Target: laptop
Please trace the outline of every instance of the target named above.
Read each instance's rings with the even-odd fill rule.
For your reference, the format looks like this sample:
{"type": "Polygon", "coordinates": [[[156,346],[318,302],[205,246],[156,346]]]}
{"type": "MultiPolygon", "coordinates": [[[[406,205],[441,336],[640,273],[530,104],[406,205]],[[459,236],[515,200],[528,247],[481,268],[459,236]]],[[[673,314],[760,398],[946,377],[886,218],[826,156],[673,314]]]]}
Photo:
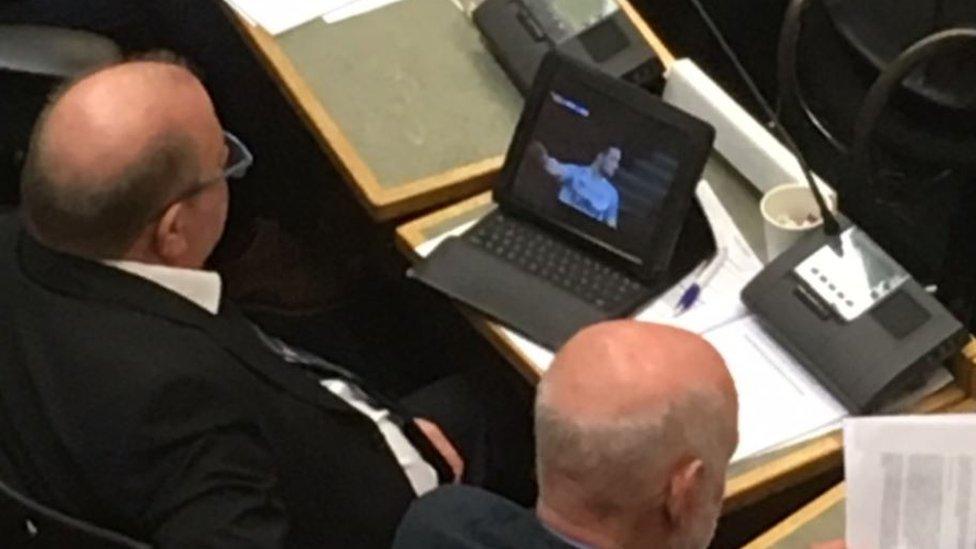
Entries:
{"type": "Polygon", "coordinates": [[[644,90],[558,52],[548,53],[535,79],[500,174],[492,190],[498,207],[461,235],[448,238],[408,274],[447,295],[480,310],[550,349],[557,348],[582,327],[608,319],[624,317],[669,287],[716,250],[710,229],[693,195],[714,140],[714,129],[708,124],[669,105],[644,90]]]}

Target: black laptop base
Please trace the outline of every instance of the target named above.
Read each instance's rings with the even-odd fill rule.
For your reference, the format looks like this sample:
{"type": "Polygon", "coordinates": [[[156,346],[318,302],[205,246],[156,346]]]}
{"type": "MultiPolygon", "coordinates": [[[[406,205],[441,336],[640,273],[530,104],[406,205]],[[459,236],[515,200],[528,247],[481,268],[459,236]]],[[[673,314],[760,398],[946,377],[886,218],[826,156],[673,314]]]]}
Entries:
{"type": "Polygon", "coordinates": [[[634,304],[643,302],[647,297],[647,287],[629,274],[612,266],[613,262],[601,261],[551,233],[530,223],[502,213],[500,208],[487,215],[462,237],[465,243],[471,244],[495,257],[570,293],[611,316],[626,314],[634,308],[634,304]]]}
{"type": "MultiPolygon", "coordinates": [[[[696,199],[685,220],[670,264],[660,278],[627,293],[626,299],[608,306],[600,306],[593,297],[540,275],[537,268],[534,273],[530,263],[509,261],[471,239],[482,227],[498,221],[496,217],[486,217],[462,236],[447,239],[423,262],[410,272],[411,276],[441,292],[482,312],[547,348],[555,350],[582,328],[606,320],[625,317],[679,281],[700,263],[714,254],[715,244],[709,225],[696,199]]],[[[549,238],[542,230],[522,220],[511,220],[513,229],[526,232],[537,231],[549,238]]],[[[602,259],[579,250],[584,260],[602,264],[602,259]]],[[[496,211],[488,216],[505,215],[496,211]]]]}

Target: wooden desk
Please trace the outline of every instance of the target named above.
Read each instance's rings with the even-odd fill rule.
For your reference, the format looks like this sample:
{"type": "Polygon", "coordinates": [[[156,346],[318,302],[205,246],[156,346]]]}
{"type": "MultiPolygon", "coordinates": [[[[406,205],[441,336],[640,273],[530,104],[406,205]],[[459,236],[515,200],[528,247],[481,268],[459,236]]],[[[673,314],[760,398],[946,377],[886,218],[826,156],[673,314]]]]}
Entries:
{"type": "MultiPolygon", "coordinates": [[[[725,496],[725,512],[737,510],[778,492],[799,484],[829,470],[840,467],[842,462],[842,440],[839,432],[834,432],[794,446],[740,461],[730,467],[725,496]]],[[[397,230],[397,245],[405,255],[413,261],[420,260],[415,248],[425,242],[482,216],[495,207],[489,193],[484,193],[401,226],[397,230]]],[[[945,410],[964,401],[973,379],[972,372],[976,370],[976,344],[970,344],[954,363],[954,372],[959,384],[948,387],[922,400],[914,410],[920,413],[945,410]]],[[[531,382],[536,382],[541,374],[513,343],[508,331],[475,311],[461,307],[476,328],[531,382]]]]}
{"type": "Polygon", "coordinates": [[[845,485],[841,482],[752,542],[743,549],[764,549],[768,548],[787,549],[809,549],[811,544],[824,542],[843,538],[845,531],[845,485]]]}
{"type": "MultiPolygon", "coordinates": [[[[233,16],[240,29],[284,90],[369,213],[375,220],[389,220],[485,190],[500,167],[521,108],[522,99],[481,43],[479,33],[449,0],[405,0],[377,11],[329,26],[318,19],[275,37],[233,16]]],[[[627,0],[618,2],[667,67],[674,58],[627,0]]]]}
{"type": "MultiPolygon", "coordinates": [[[[808,549],[811,544],[843,538],[845,533],[845,486],[842,482],[799,510],[747,545],[745,549],[763,549],[767,548],[786,549],[808,549]]],[[[952,413],[971,413],[976,411],[976,400],[968,398],[945,411],[952,413]]]]}

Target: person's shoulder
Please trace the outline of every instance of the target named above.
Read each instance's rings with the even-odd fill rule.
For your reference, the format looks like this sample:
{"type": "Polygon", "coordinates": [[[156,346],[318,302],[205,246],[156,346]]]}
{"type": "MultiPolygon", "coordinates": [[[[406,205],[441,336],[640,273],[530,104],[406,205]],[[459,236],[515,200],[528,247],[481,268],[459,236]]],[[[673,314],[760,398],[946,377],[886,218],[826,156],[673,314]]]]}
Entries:
{"type": "Polygon", "coordinates": [[[503,498],[479,488],[461,485],[448,485],[439,488],[414,501],[401,522],[393,547],[397,549],[421,549],[498,547],[498,538],[505,535],[497,526],[499,522],[511,521],[513,515],[529,513],[503,498]],[[493,539],[486,539],[483,532],[487,524],[493,539]]]}
{"type": "Polygon", "coordinates": [[[442,487],[418,499],[410,506],[399,527],[394,545],[394,549],[501,548],[561,548],[566,546],[546,531],[538,521],[533,512],[497,495],[482,489],[464,485],[451,485],[442,487]]]}
{"type": "Polygon", "coordinates": [[[512,512],[527,512],[523,508],[505,498],[478,487],[456,484],[441,487],[423,496],[414,502],[412,508],[420,511],[464,513],[479,512],[489,509],[503,509],[512,512]]]}

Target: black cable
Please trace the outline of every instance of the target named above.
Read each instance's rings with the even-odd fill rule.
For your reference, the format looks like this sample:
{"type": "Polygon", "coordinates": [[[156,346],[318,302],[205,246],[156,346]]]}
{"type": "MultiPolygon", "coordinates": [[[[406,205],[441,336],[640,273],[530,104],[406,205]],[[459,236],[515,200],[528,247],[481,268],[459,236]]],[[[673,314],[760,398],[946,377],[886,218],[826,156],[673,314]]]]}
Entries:
{"type": "Polygon", "coordinates": [[[768,119],[773,122],[773,126],[777,133],[797,160],[821,213],[824,223],[823,228],[826,235],[837,235],[840,231],[838,222],[828,207],[819,188],[814,179],[810,168],[803,154],[792,137],[782,124],[774,110],[759,90],[758,87],[740,61],[738,57],[699,0],[689,0],[698,12],[726,55],[732,62],[740,77],[746,84],[750,92],[757,101],[768,119]]]}
{"type": "Polygon", "coordinates": [[[869,90],[856,119],[853,152],[854,165],[868,184],[873,180],[871,151],[870,146],[873,133],[892,95],[900,87],[902,80],[921,63],[935,56],[969,47],[976,47],[976,28],[955,28],[938,32],[921,39],[910,46],[885,68],[869,90]]]}
{"type": "Polygon", "coordinates": [[[777,52],[777,112],[782,115],[784,107],[796,108],[800,110],[814,127],[836,150],[845,155],[849,153],[849,147],[837,137],[811,108],[799,82],[797,54],[804,12],[811,0],[791,0],[784,15],[777,52]]]}

